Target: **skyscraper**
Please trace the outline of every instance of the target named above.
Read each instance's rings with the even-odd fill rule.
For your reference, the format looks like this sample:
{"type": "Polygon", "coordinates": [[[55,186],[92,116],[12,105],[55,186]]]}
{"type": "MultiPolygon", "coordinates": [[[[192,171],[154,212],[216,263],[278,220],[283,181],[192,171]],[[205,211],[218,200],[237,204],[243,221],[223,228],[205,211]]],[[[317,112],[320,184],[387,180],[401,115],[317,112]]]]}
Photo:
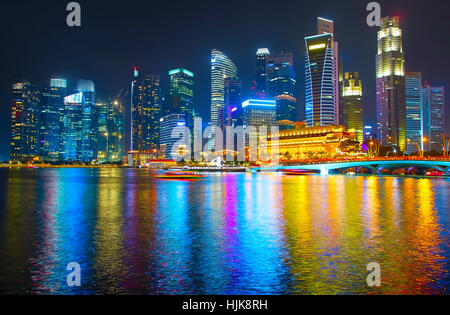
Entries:
{"type": "Polygon", "coordinates": [[[109,105],[107,121],[108,145],[107,154],[107,160],[110,162],[119,162],[122,160],[122,156],[124,152],[124,108],[119,100],[115,100],[111,102],[110,101],[109,105]]]}
{"type": "MultiPolygon", "coordinates": [[[[179,148],[174,148],[174,145],[181,139],[181,135],[178,137],[172,137],[172,133],[175,128],[180,127],[186,126],[186,119],[185,114],[170,114],[165,116],[160,119],[160,144],[161,148],[165,151],[165,155],[166,159],[172,159],[172,152],[181,149],[179,148]]],[[[190,150],[190,148],[183,148],[186,150],[190,150]]]]}
{"type": "Polygon", "coordinates": [[[335,40],[334,25],[334,21],[320,17],[317,18],[318,30],[318,35],[327,34],[332,34],[334,38],[333,41],[333,54],[335,66],[334,67],[334,76],[335,100],[336,120],[336,124],[341,124],[341,119],[343,119],[343,99],[342,101],[343,85],[342,87],[344,74],[343,71],[343,64],[342,59],[339,53],[339,43],[335,40]]]}
{"type": "Polygon", "coordinates": [[[270,54],[269,50],[266,48],[261,48],[257,50],[256,57],[256,77],[255,84],[256,92],[258,93],[265,94],[267,91],[267,59],[270,54]]]}
{"type": "Polygon", "coordinates": [[[60,161],[72,162],[81,161],[81,149],[83,126],[83,107],[84,99],[82,91],[65,97],[64,98],[64,107],[61,114],[61,126],[59,156],[60,161]]]}
{"type": "Polygon", "coordinates": [[[98,122],[98,113],[96,103],[95,85],[92,81],[80,79],[77,83],[77,92],[82,93],[82,124],[81,147],[80,161],[88,163],[97,159],[98,122]]]}
{"type": "Polygon", "coordinates": [[[59,161],[60,129],[61,125],[60,116],[64,108],[64,97],[67,96],[67,81],[64,79],[50,79],[50,86],[43,88],[41,105],[40,116],[39,148],[41,159],[45,161],[54,162],[59,161]]]}
{"type": "Polygon", "coordinates": [[[132,124],[132,136],[132,150],[139,151],[148,151],[157,150],[159,147],[159,121],[161,114],[161,96],[160,75],[141,75],[135,69],[134,74],[134,79],[132,83],[132,104],[131,108],[132,124]]]}
{"type": "Polygon", "coordinates": [[[352,130],[356,132],[357,140],[361,143],[363,143],[364,139],[363,105],[362,96],[362,85],[361,80],[359,80],[359,72],[346,72],[344,76],[343,85],[343,120],[342,124],[348,129],[346,130],[352,130]]]}
{"type": "Polygon", "coordinates": [[[13,83],[12,88],[11,124],[11,137],[10,150],[11,160],[16,161],[27,161],[32,159],[35,155],[39,154],[38,140],[39,134],[40,98],[41,97],[39,89],[28,82],[24,80],[19,80],[13,83]]]}
{"type": "Polygon", "coordinates": [[[108,161],[108,119],[109,105],[109,101],[97,100],[96,105],[96,109],[98,114],[97,117],[98,138],[97,139],[97,159],[99,163],[104,163],[108,161]]]}
{"type": "Polygon", "coordinates": [[[336,67],[334,55],[335,53],[333,48],[334,42],[332,34],[324,34],[305,38],[306,47],[305,62],[305,109],[306,123],[310,126],[320,125],[321,126],[336,125],[338,122],[339,111],[336,107],[336,98],[337,92],[335,84],[335,67],[336,67]]]}
{"type": "Polygon", "coordinates": [[[169,72],[169,93],[166,104],[165,115],[174,114],[184,114],[187,120],[186,124],[192,131],[195,108],[194,107],[194,75],[191,71],[184,69],[175,69],[170,71],[169,72]]]}
{"type": "Polygon", "coordinates": [[[276,125],[276,100],[261,100],[251,99],[242,103],[243,111],[243,122],[245,127],[256,126],[254,127],[265,126],[270,127],[276,125]]]}
{"type": "MultiPolygon", "coordinates": [[[[232,127],[237,126],[242,124],[242,82],[238,80],[230,79],[225,79],[225,93],[224,116],[224,127],[228,126],[232,127]]],[[[230,148],[234,146],[233,144],[234,136],[231,138],[227,137],[226,128],[223,131],[225,142],[226,148],[230,148]]]]}
{"type": "Polygon", "coordinates": [[[281,52],[280,54],[271,56],[269,57],[267,66],[268,88],[268,93],[269,97],[275,99],[277,103],[277,116],[276,118],[278,121],[283,120],[297,121],[297,110],[296,87],[296,74],[293,65],[293,58],[291,53],[287,53],[281,52]]]}
{"type": "Polygon", "coordinates": [[[238,70],[234,63],[223,53],[213,48],[211,55],[211,126],[211,133],[212,139],[211,143],[212,149],[215,149],[215,128],[218,127],[224,129],[224,116],[225,94],[225,79],[233,79],[238,80],[238,70]]]}
{"type": "Polygon", "coordinates": [[[422,149],[422,136],[423,132],[422,117],[422,75],[418,72],[405,72],[406,110],[406,126],[407,148],[407,153],[418,152],[418,144],[422,149]]]}
{"type": "Polygon", "coordinates": [[[441,136],[445,131],[445,92],[444,87],[432,87],[427,85],[422,89],[423,105],[423,135],[427,140],[424,144],[424,151],[433,151],[440,152],[442,149],[442,143],[441,136]]]}
{"type": "Polygon", "coordinates": [[[378,139],[384,145],[389,144],[397,147],[402,151],[406,151],[406,115],[405,92],[405,64],[404,55],[402,47],[402,31],[399,27],[399,17],[387,17],[382,19],[381,29],[378,33],[378,53],[376,57],[376,77],[377,105],[377,117],[378,139]]]}

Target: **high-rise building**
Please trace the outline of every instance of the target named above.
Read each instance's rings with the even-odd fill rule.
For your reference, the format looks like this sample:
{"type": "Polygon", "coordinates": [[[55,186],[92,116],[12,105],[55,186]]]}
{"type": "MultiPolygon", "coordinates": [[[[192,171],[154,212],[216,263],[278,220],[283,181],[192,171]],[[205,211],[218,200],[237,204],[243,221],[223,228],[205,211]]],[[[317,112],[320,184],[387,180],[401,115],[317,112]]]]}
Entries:
{"type": "Polygon", "coordinates": [[[407,148],[408,153],[418,152],[418,146],[423,150],[422,143],[423,126],[422,123],[422,75],[418,72],[405,72],[406,110],[406,126],[407,148]]]}
{"type": "Polygon", "coordinates": [[[243,119],[244,127],[254,126],[256,127],[261,126],[265,126],[270,127],[276,125],[276,100],[263,100],[251,99],[242,103],[243,111],[243,119]]]}
{"type": "Polygon", "coordinates": [[[225,79],[231,79],[238,80],[238,70],[234,63],[223,53],[213,48],[211,55],[211,138],[211,149],[215,149],[215,128],[220,127],[224,131],[224,117],[225,95],[225,79]]]}
{"type": "Polygon", "coordinates": [[[64,97],[64,106],[60,114],[61,125],[60,134],[59,161],[74,161],[89,163],[97,159],[98,123],[98,113],[96,103],[95,84],[89,80],[78,80],[74,93],[64,97]]]}
{"type": "Polygon", "coordinates": [[[174,114],[184,114],[187,120],[186,123],[189,128],[192,129],[195,110],[194,103],[194,75],[191,71],[184,69],[176,69],[169,71],[169,94],[167,98],[165,115],[174,114]]]}
{"type": "MultiPolygon", "coordinates": [[[[185,114],[171,114],[166,116],[165,116],[160,119],[160,145],[161,149],[165,152],[166,159],[172,159],[172,152],[181,149],[179,148],[174,148],[174,145],[181,139],[181,135],[178,137],[172,137],[172,133],[175,128],[180,127],[186,126],[186,119],[185,114]]],[[[187,147],[183,149],[188,149],[187,147]]]]}
{"type": "Polygon", "coordinates": [[[89,80],[85,80],[78,80],[77,87],[77,91],[82,94],[82,130],[81,153],[81,161],[88,163],[97,159],[97,151],[98,129],[98,113],[96,105],[96,101],[95,86],[93,82],[89,80]]]}
{"type": "Polygon", "coordinates": [[[16,161],[25,161],[30,160],[35,156],[39,154],[39,148],[38,144],[39,132],[40,100],[41,97],[39,89],[28,82],[24,80],[19,80],[13,83],[12,88],[11,126],[11,137],[10,150],[11,160],[16,161]]]}
{"type": "Polygon", "coordinates": [[[296,74],[292,64],[292,54],[281,52],[281,54],[273,56],[271,55],[268,61],[267,67],[268,87],[268,93],[269,97],[276,100],[277,104],[277,115],[276,119],[279,121],[283,120],[298,121],[297,109],[296,88],[296,74]],[[280,63],[273,63],[273,61],[284,61],[280,63]]]}
{"type": "Polygon", "coordinates": [[[83,127],[83,107],[84,99],[82,91],[74,94],[69,95],[64,98],[64,108],[61,114],[61,126],[59,156],[60,161],[81,161],[81,147],[83,127]]]}
{"type": "Polygon", "coordinates": [[[40,116],[39,149],[39,154],[42,160],[50,162],[55,162],[59,161],[60,130],[61,124],[61,114],[64,108],[64,97],[67,96],[67,80],[63,79],[50,79],[50,86],[43,89],[42,96],[40,116]]]}
{"type": "Polygon", "coordinates": [[[96,109],[98,114],[97,117],[98,134],[97,143],[97,159],[99,163],[103,163],[108,162],[108,121],[109,102],[102,100],[97,100],[96,105],[96,109]]]}
{"type": "Polygon", "coordinates": [[[124,153],[124,107],[119,100],[115,100],[109,103],[109,107],[107,121],[108,145],[107,154],[107,158],[108,162],[120,162],[124,153]]]}
{"type": "Polygon", "coordinates": [[[399,17],[387,17],[382,19],[381,29],[378,33],[378,52],[376,58],[376,80],[377,102],[377,119],[378,139],[384,145],[391,145],[399,148],[400,151],[405,151],[407,142],[406,135],[406,115],[405,92],[405,60],[402,45],[402,31],[399,26],[399,17]]]}
{"type": "Polygon", "coordinates": [[[427,85],[422,89],[423,109],[423,135],[426,140],[424,143],[424,151],[433,151],[440,152],[442,149],[442,135],[445,131],[445,92],[444,87],[432,87],[427,85]]]}
{"type": "Polygon", "coordinates": [[[234,138],[227,137],[226,128],[228,126],[233,127],[238,126],[242,124],[242,82],[238,80],[230,79],[225,79],[225,93],[224,116],[224,124],[225,128],[223,131],[223,136],[224,134],[226,148],[234,147],[233,143],[237,143],[238,142],[233,142],[234,138]]]}
{"type": "Polygon", "coordinates": [[[157,150],[159,147],[159,121],[161,114],[161,94],[160,75],[142,75],[136,70],[134,70],[134,78],[132,82],[132,93],[131,97],[132,101],[131,108],[131,136],[132,140],[131,149],[135,151],[148,151],[157,150]]]}
{"type": "Polygon", "coordinates": [[[344,76],[343,85],[343,125],[350,131],[355,131],[357,139],[362,144],[364,140],[364,134],[363,110],[362,89],[362,85],[361,80],[359,80],[359,72],[346,72],[344,76]]]}
{"type": "Polygon", "coordinates": [[[335,81],[336,66],[334,54],[335,54],[333,34],[324,34],[305,38],[306,47],[305,62],[305,119],[308,126],[321,126],[336,125],[338,122],[339,111],[336,107],[336,99],[338,91],[336,90],[335,81]]]}
{"type": "Polygon", "coordinates": [[[335,66],[334,67],[334,77],[335,99],[336,123],[337,125],[341,124],[341,120],[343,119],[343,102],[342,98],[343,88],[343,75],[344,77],[343,68],[343,64],[342,59],[339,53],[339,43],[335,40],[334,25],[334,21],[320,17],[319,16],[317,20],[318,28],[318,35],[327,34],[332,34],[334,38],[333,43],[333,53],[335,66]]]}
{"type": "Polygon", "coordinates": [[[257,50],[256,57],[256,73],[255,88],[257,93],[265,94],[267,91],[267,59],[270,54],[269,50],[266,48],[261,48],[257,50]]]}

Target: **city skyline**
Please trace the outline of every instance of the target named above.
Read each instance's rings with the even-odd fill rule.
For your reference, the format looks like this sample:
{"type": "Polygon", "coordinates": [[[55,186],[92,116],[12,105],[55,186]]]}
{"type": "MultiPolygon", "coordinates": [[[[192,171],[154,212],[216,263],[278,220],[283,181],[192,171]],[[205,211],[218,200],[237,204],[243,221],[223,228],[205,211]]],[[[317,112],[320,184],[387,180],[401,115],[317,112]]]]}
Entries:
{"type": "MultiPolygon", "coordinates": [[[[201,50],[199,54],[190,51],[178,53],[177,58],[170,56],[160,63],[156,60],[143,64],[141,58],[135,58],[130,67],[135,65],[146,73],[157,73],[161,75],[163,84],[167,84],[167,71],[178,67],[188,69],[196,73],[195,84],[195,102],[204,119],[209,120],[208,110],[209,82],[208,54],[213,47],[222,51],[236,63],[240,76],[242,76],[243,90],[248,91],[252,84],[255,77],[255,53],[258,48],[268,47],[271,52],[283,51],[292,51],[294,55],[294,64],[297,75],[297,107],[299,112],[298,117],[304,121],[304,112],[303,72],[300,65],[303,61],[304,47],[302,47],[303,38],[309,34],[314,34],[316,26],[315,20],[321,15],[334,20],[334,31],[340,43],[339,49],[344,59],[344,71],[355,71],[359,72],[364,85],[364,113],[365,122],[374,125],[374,121],[370,120],[375,110],[375,100],[374,96],[375,90],[374,78],[375,74],[376,34],[378,28],[370,28],[364,23],[366,15],[365,5],[361,5],[359,21],[363,27],[366,34],[362,41],[370,43],[371,49],[367,49],[369,56],[361,61],[358,57],[349,59],[352,52],[362,49],[356,40],[350,42],[345,24],[349,23],[342,18],[345,14],[353,15],[359,11],[354,9],[345,13],[340,10],[335,10],[333,3],[327,3],[328,9],[322,8],[316,17],[313,12],[318,9],[311,9],[307,14],[307,27],[296,30],[287,41],[282,30],[285,26],[281,24],[271,24],[273,34],[265,40],[260,40],[261,35],[250,38],[253,42],[259,39],[261,44],[257,44],[249,50],[243,48],[237,49],[234,41],[229,40],[208,49],[194,45],[193,50],[201,50]],[[186,59],[198,59],[203,58],[201,67],[186,59]],[[292,43],[288,44],[280,43],[280,37],[289,43],[295,39],[297,47],[292,47],[292,43]],[[164,64],[169,64],[166,70],[164,64]],[[243,60],[252,60],[244,63],[243,60]],[[153,68],[159,68],[156,72],[153,68]],[[365,67],[360,65],[366,63],[365,67]]],[[[429,81],[430,86],[447,86],[445,75],[442,70],[435,75],[429,75],[429,68],[420,65],[421,60],[413,56],[418,54],[411,47],[411,40],[408,41],[408,30],[417,26],[406,21],[418,16],[410,7],[406,7],[403,11],[412,10],[412,14],[406,14],[401,19],[401,29],[406,32],[403,45],[406,51],[406,71],[419,71],[423,73],[423,79],[429,81]]],[[[109,70],[121,74],[126,69],[127,75],[121,76],[113,74],[115,80],[120,83],[109,84],[110,78],[102,80],[98,79],[98,73],[85,70],[79,76],[94,81],[101,95],[107,94],[114,95],[118,89],[127,87],[128,82],[121,82],[130,78],[130,68],[124,69],[117,67],[109,70]]],[[[33,84],[41,84],[45,73],[55,78],[54,68],[66,69],[73,76],[78,76],[79,70],[70,72],[70,67],[58,67],[62,62],[54,61],[51,67],[33,71],[33,67],[29,70],[21,70],[21,74],[33,84]]],[[[11,81],[6,87],[1,85],[0,96],[3,102],[9,105],[1,108],[9,112],[11,81]]],[[[0,154],[4,160],[9,154],[8,137],[4,137],[0,145],[0,154]]],[[[82,29],[77,32],[71,30],[69,36],[85,36],[89,29],[89,16],[86,16],[86,29],[82,29]]],[[[381,2],[383,16],[390,15],[389,5],[381,2]]],[[[9,124],[4,123],[1,132],[9,136],[9,124]]],[[[122,54],[113,54],[106,58],[115,59],[121,59],[117,56],[122,54]]],[[[430,59],[437,53],[429,51],[430,59]]],[[[71,77],[68,75],[63,75],[59,73],[57,77],[71,77]]],[[[84,5],[85,10],[89,10],[89,5],[84,5]]],[[[85,60],[89,63],[95,60],[85,60]]],[[[225,33],[220,37],[227,37],[225,33]]],[[[448,60],[442,60],[444,64],[448,60]]],[[[23,67],[23,63],[17,64],[23,67]]],[[[1,82],[5,82],[4,76],[1,82]]],[[[130,62],[130,58],[125,58],[130,62]]]]}

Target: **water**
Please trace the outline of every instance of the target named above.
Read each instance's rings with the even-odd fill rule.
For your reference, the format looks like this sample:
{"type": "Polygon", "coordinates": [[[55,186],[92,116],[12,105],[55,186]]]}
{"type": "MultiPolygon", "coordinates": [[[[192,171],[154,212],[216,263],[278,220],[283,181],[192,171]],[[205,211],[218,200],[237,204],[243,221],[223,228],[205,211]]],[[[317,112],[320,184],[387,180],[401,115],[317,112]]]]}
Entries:
{"type": "Polygon", "coordinates": [[[420,178],[321,176],[284,176],[273,174],[244,174],[210,175],[199,181],[157,180],[150,171],[125,169],[0,169],[0,294],[295,294],[447,294],[450,283],[449,268],[450,248],[449,244],[450,180],[420,178]],[[366,265],[377,261],[382,267],[382,287],[368,289],[366,265]],[[68,288],[66,266],[77,261],[82,267],[82,287],[68,288]]]}

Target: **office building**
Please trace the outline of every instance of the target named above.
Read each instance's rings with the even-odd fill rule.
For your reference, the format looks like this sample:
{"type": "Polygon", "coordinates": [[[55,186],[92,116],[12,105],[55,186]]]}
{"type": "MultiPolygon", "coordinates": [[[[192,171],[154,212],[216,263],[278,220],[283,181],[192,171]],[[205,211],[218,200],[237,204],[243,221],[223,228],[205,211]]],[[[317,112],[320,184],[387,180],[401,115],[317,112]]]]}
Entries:
{"type": "Polygon", "coordinates": [[[134,70],[134,78],[132,82],[131,109],[131,149],[137,151],[149,151],[158,149],[159,145],[159,121],[161,114],[161,80],[159,75],[142,75],[136,70],[134,70]]]}
{"type": "Polygon", "coordinates": [[[442,136],[445,132],[445,92],[444,87],[432,87],[428,84],[422,89],[423,111],[423,135],[425,140],[424,143],[424,151],[430,151],[441,152],[443,147],[442,142],[442,136]]]}
{"type": "Polygon", "coordinates": [[[67,96],[67,80],[63,79],[50,79],[50,86],[43,88],[40,115],[39,146],[39,153],[41,160],[48,162],[55,162],[59,161],[59,153],[61,125],[61,114],[64,108],[64,97],[67,96]]]}
{"type": "Polygon", "coordinates": [[[10,154],[12,161],[20,161],[24,162],[32,159],[39,154],[39,148],[38,144],[39,132],[40,102],[41,94],[39,89],[28,82],[24,80],[18,80],[12,84],[11,126],[11,131],[10,154]]]}
{"type": "Polygon", "coordinates": [[[346,72],[344,76],[343,85],[343,124],[347,130],[356,132],[356,139],[362,144],[364,140],[364,132],[363,128],[364,124],[363,119],[363,114],[362,85],[361,80],[359,80],[359,72],[346,72]]]}
{"type": "Polygon", "coordinates": [[[405,60],[402,45],[402,31],[399,26],[399,17],[387,17],[382,19],[381,29],[378,33],[378,52],[376,58],[376,82],[377,104],[377,132],[378,140],[385,146],[389,145],[397,148],[402,152],[406,150],[406,118],[405,87],[405,60]]]}
{"type": "Polygon", "coordinates": [[[257,50],[256,57],[256,68],[255,89],[256,93],[258,93],[264,95],[267,91],[267,59],[270,54],[269,50],[266,48],[261,48],[257,50]]]}
{"type": "Polygon", "coordinates": [[[227,79],[238,80],[238,70],[234,63],[223,53],[215,49],[213,49],[211,53],[211,130],[211,149],[215,149],[215,130],[217,126],[224,130],[225,123],[224,118],[225,96],[225,80],[227,79]]]}
{"type": "Polygon", "coordinates": [[[423,132],[422,115],[422,75],[418,72],[405,72],[406,110],[406,126],[407,148],[407,153],[417,153],[419,147],[423,150],[422,136],[423,132]]]}
{"type": "Polygon", "coordinates": [[[180,152],[180,150],[190,150],[190,148],[182,147],[183,148],[178,147],[176,148],[174,147],[175,143],[179,141],[182,137],[182,134],[178,137],[172,137],[172,133],[175,128],[180,127],[186,126],[186,118],[185,114],[172,114],[165,116],[160,119],[160,145],[161,149],[165,154],[165,159],[172,159],[172,152],[180,152]]]}
{"type": "Polygon", "coordinates": [[[186,124],[191,130],[193,127],[193,120],[195,115],[194,98],[194,74],[188,70],[180,68],[169,71],[169,93],[166,102],[166,107],[163,115],[176,114],[184,114],[187,119],[186,124]]]}

